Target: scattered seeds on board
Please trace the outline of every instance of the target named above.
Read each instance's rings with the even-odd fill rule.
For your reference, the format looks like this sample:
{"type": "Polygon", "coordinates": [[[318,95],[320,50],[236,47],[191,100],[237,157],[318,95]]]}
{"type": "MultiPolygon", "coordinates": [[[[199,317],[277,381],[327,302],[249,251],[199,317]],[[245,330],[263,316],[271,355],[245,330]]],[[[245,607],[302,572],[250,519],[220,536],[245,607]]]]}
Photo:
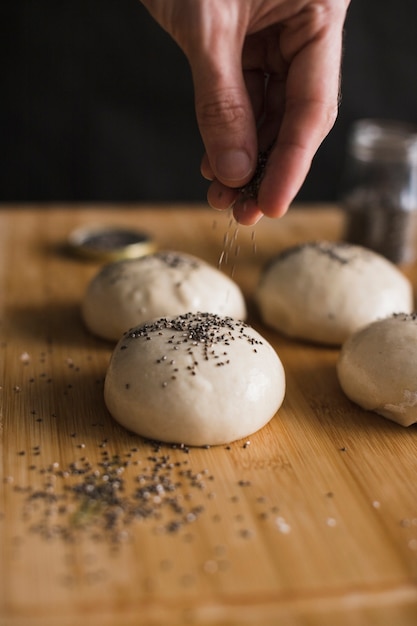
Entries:
{"type": "MultiPolygon", "coordinates": [[[[185,540],[193,540],[193,535],[189,530],[216,500],[215,477],[207,467],[196,472],[191,467],[189,458],[190,450],[187,446],[174,444],[170,446],[151,441],[143,441],[141,445],[129,446],[123,453],[113,454],[109,452],[106,438],[94,444],[100,451],[99,460],[93,464],[88,457],[88,446],[84,443],[74,442],[74,448],[82,451],[87,456],[80,456],[65,466],[55,460],[45,466],[30,464],[29,469],[38,473],[42,478],[42,484],[36,487],[16,485],[10,476],[6,482],[13,486],[14,491],[23,497],[23,517],[29,530],[39,535],[45,540],[60,540],[71,544],[80,536],[87,536],[96,540],[106,541],[113,547],[126,542],[130,537],[135,523],[140,522],[141,527],[158,534],[177,535],[181,532],[185,540]],[[185,454],[184,459],[179,460],[178,453],[173,450],[185,454]]],[[[275,506],[268,505],[266,497],[253,493],[252,481],[242,479],[236,482],[237,489],[242,489],[259,504],[270,509],[261,512],[257,519],[266,520],[279,509],[275,506]]],[[[234,518],[238,525],[235,530],[238,537],[247,540],[255,535],[254,530],[245,526],[245,516],[237,509],[234,518]]],[[[18,450],[21,457],[32,456],[39,457],[42,451],[38,443],[29,450],[18,450]]],[[[234,492],[230,500],[239,506],[240,499],[238,493],[234,492]]],[[[213,522],[221,519],[218,514],[209,516],[213,522]]],[[[279,523],[277,528],[282,532],[286,532],[279,523]]],[[[70,436],[77,439],[77,434],[73,431],[70,436]]]]}
{"type": "MultiPolygon", "coordinates": [[[[64,468],[55,462],[39,469],[39,474],[43,475],[46,481],[41,489],[29,489],[15,486],[15,490],[24,494],[24,516],[31,530],[45,539],[58,538],[72,543],[80,533],[86,533],[92,538],[109,540],[113,545],[125,541],[129,535],[129,529],[134,521],[150,521],[155,532],[176,533],[199,518],[204,511],[204,499],[207,481],[215,480],[207,468],[196,473],[188,467],[188,461],[173,461],[168,453],[158,443],[150,442],[146,455],[135,458],[131,450],[123,455],[112,455],[104,448],[101,453],[101,460],[93,464],[85,456],[70,463],[64,468]],[[124,476],[129,467],[130,474],[129,481],[124,476]],[[136,474],[132,481],[132,466],[136,474]],[[193,497],[197,491],[200,497],[193,497]]],[[[184,446],[181,450],[186,454],[190,451],[184,446]]]]}
{"type": "MultiPolygon", "coordinates": [[[[48,543],[58,541],[70,546],[84,537],[108,547],[113,553],[132,540],[137,532],[178,538],[184,545],[196,541],[200,518],[217,525],[227,523],[228,512],[220,511],[215,476],[207,466],[196,472],[193,449],[183,444],[170,445],[134,438],[123,449],[108,437],[99,435],[106,422],[105,417],[81,428],[76,417],[66,423],[70,462],[63,462],[62,458],[46,460],[48,433],[67,412],[65,403],[69,390],[78,386],[80,368],[70,356],[63,361],[67,375],[58,411],[51,406],[46,413],[37,402],[36,388],[46,383],[56,384],[49,374],[52,351],[48,350],[38,355],[22,352],[19,358],[24,374],[13,392],[30,393],[33,402],[27,413],[35,437],[26,448],[21,445],[15,451],[22,468],[26,466],[30,480],[25,484],[9,475],[3,481],[20,501],[25,532],[35,534],[48,543]],[[31,370],[42,362],[41,374],[31,370]]],[[[278,507],[268,502],[266,496],[260,497],[252,480],[243,477],[230,487],[233,509],[230,513],[230,538],[248,542],[256,537],[256,527],[241,508],[249,499],[258,507],[257,523],[267,523],[275,527],[278,507]]],[[[225,555],[227,547],[223,546],[221,555],[207,554],[199,569],[201,575],[212,576],[229,570],[233,565],[225,555]]],[[[88,564],[84,576],[87,584],[98,583],[110,575],[97,564],[88,564]]],[[[251,440],[243,440],[223,447],[224,453],[250,454],[251,440]]],[[[60,578],[68,585],[77,584],[77,580],[68,572],[60,578]]],[[[196,579],[184,573],[183,585],[195,584],[196,579]]],[[[211,450],[208,444],[199,450],[199,459],[204,459],[204,450],[211,450]]],[[[18,538],[24,547],[24,534],[18,538]]],[[[4,512],[0,512],[0,520],[4,520],[4,512]]],[[[94,381],[102,386],[103,379],[94,381]]]]}

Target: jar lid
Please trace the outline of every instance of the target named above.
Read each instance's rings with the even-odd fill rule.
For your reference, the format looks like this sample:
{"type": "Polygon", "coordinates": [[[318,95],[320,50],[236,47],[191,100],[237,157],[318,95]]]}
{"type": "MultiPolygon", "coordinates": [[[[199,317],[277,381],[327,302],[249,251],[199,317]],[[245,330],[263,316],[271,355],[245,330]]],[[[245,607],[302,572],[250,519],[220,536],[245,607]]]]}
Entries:
{"type": "Polygon", "coordinates": [[[131,258],[135,258],[153,253],[156,248],[155,243],[147,233],[120,226],[111,226],[96,226],[84,227],[74,230],[69,236],[68,241],[71,251],[78,256],[98,261],[105,261],[107,262],[131,258]]]}

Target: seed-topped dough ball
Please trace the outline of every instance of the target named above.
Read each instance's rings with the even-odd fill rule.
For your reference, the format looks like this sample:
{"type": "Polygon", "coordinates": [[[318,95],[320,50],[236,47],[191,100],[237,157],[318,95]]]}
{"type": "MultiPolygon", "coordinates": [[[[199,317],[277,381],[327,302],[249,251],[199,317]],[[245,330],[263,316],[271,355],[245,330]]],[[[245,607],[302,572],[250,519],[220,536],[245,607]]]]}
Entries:
{"type": "Polygon", "coordinates": [[[243,295],[238,285],[230,278],[217,269],[200,259],[182,252],[163,251],[135,259],[123,260],[106,266],[93,278],[86,291],[82,305],[82,314],[86,325],[92,333],[109,340],[119,340],[123,333],[134,326],[159,316],[173,316],[189,312],[205,311],[233,317],[242,320],[246,318],[246,307],[243,295]]]}
{"type": "Polygon", "coordinates": [[[398,312],[411,312],[413,308],[413,297],[411,284],[395,265],[375,252],[359,246],[341,242],[318,241],[306,243],[285,250],[271,262],[263,274],[257,287],[256,298],[262,319],[268,325],[291,337],[326,344],[340,345],[350,334],[366,324],[398,312]]]}
{"type": "Polygon", "coordinates": [[[342,389],[351,400],[365,409],[373,411],[404,426],[409,426],[417,421],[417,314],[399,314],[371,324],[353,334],[343,345],[337,365],[337,372],[342,389]]]}
{"type": "Polygon", "coordinates": [[[165,442],[199,446],[224,444],[250,435],[265,425],[274,415],[283,401],[285,390],[285,376],[282,364],[273,347],[251,327],[232,318],[206,313],[190,313],[172,318],[160,318],[132,329],[118,343],[111,358],[105,381],[104,395],[107,408],[115,419],[128,429],[144,437],[165,442]]]}

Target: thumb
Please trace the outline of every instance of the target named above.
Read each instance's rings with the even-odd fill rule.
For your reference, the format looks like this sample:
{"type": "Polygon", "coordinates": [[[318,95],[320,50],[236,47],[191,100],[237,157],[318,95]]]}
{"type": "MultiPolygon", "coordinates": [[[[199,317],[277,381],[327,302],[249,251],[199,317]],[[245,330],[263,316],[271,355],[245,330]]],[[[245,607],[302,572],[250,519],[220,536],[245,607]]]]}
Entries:
{"type": "MultiPolygon", "coordinates": [[[[229,47],[223,47],[205,54],[194,55],[190,61],[195,91],[195,104],[197,121],[212,172],[215,178],[229,187],[238,187],[247,183],[253,174],[256,164],[257,146],[256,127],[252,108],[243,77],[240,50],[229,47]]],[[[222,44],[226,43],[223,37],[222,44]]]]}

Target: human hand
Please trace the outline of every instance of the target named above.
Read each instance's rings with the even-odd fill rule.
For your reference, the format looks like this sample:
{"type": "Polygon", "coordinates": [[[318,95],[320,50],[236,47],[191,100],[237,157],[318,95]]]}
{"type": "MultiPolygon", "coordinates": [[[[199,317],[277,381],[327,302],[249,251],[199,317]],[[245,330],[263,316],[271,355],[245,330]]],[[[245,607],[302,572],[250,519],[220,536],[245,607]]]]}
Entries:
{"type": "Polygon", "coordinates": [[[194,83],[196,116],[206,151],[201,164],[202,175],[212,181],[208,194],[209,205],[221,210],[232,207],[235,217],[241,224],[254,224],[263,214],[278,218],[285,213],[303,183],[317,149],[334,124],[337,115],[343,26],[349,0],[141,0],[151,14],[182,48],[190,63],[194,83]],[[240,190],[254,177],[259,151],[266,151],[272,145],[258,190],[253,195],[240,190]]]}

